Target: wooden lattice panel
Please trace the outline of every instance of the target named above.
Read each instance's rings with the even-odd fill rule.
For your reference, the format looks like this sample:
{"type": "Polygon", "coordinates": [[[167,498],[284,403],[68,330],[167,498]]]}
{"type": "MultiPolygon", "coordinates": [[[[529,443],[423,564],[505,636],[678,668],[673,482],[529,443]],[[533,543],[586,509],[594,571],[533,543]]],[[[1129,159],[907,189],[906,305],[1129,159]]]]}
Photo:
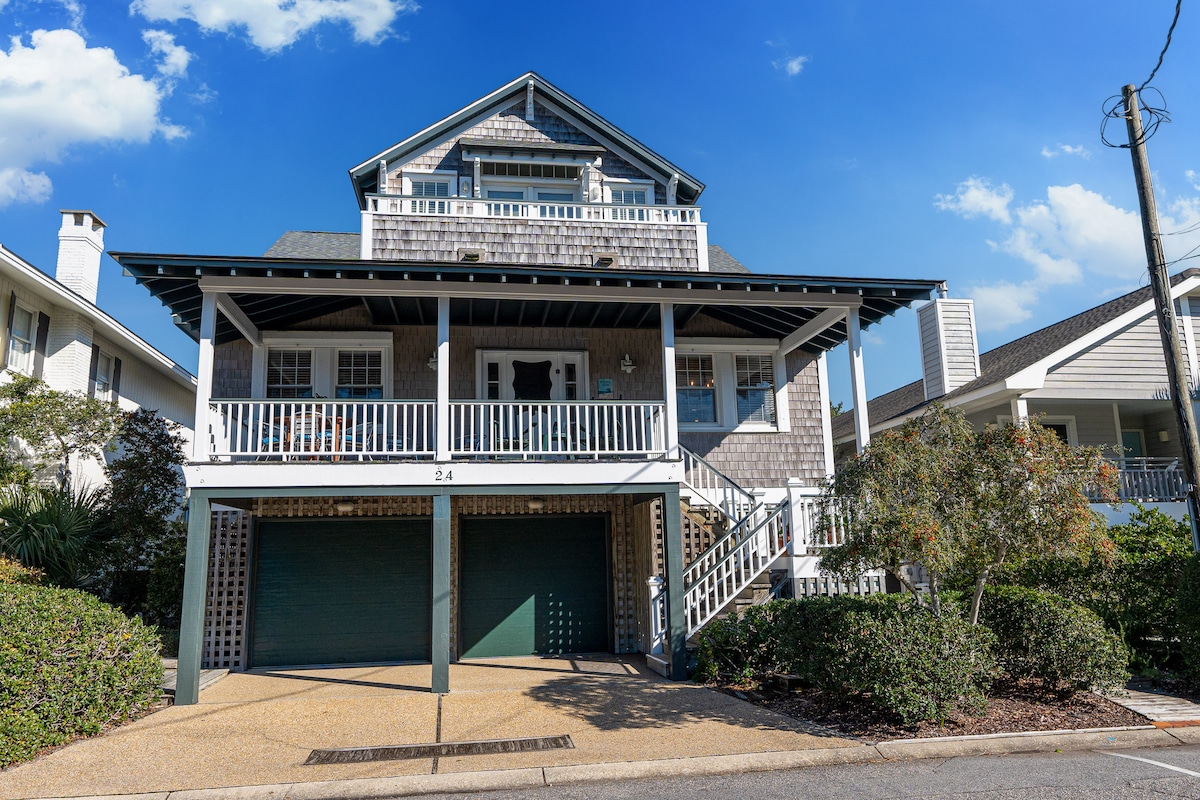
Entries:
{"type": "Polygon", "coordinates": [[[248,513],[236,510],[216,510],[211,515],[210,541],[203,645],[201,658],[203,668],[222,668],[240,670],[245,668],[244,636],[247,601],[250,517],[248,513]]]}

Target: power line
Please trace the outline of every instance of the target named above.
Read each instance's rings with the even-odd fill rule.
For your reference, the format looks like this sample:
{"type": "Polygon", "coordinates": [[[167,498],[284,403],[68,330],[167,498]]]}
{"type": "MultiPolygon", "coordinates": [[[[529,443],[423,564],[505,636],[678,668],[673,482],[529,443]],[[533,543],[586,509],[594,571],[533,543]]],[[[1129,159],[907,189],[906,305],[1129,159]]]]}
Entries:
{"type": "Polygon", "coordinates": [[[1147,79],[1136,91],[1138,114],[1146,113],[1147,117],[1140,140],[1136,142],[1121,143],[1109,141],[1106,136],[1107,125],[1111,119],[1124,119],[1126,114],[1123,97],[1119,94],[1108,98],[1102,106],[1103,114],[1100,130],[1101,142],[1107,146],[1127,149],[1141,144],[1153,136],[1162,122],[1170,122],[1165,99],[1160,91],[1149,85],[1161,67],[1172,40],[1173,34],[1179,19],[1183,0],[1177,0],[1172,22],[1169,28],[1164,46],[1160,52],[1157,62],[1147,79]],[[1156,106],[1147,105],[1142,99],[1142,93],[1148,89],[1158,94],[1160,104],[1156,106]]]}
{"type": "Polygon", "coordinates": [[[1139,94],[1148,85],[1162,65],[1165,55],[1171,43],[1173,32],[1177,24],[1180,15],[1182,0],[1177,0],[1174,17],[1167,34],[1166,42],[1160,54],[1156,65],[1146,80],[1138,89],[1139,94]]]}

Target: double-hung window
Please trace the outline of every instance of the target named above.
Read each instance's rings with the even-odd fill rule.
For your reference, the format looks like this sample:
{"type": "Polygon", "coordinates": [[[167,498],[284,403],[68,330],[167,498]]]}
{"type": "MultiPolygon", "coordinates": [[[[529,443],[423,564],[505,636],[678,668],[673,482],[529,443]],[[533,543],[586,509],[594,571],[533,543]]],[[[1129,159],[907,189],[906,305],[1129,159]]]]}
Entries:
{"type": "Polygon", "coordinates": [[[312,351],[295,349],[270,349],[267,355],[266,393],[268,398],[313,398],[313,364],[312,351]]]}
{"type": "Polygon", "coordinates": [[[689,355],[677,355],[676,364],[676,374],[678,418],[681,423],[696,423],[715,424],[717,420],[716,411],[716,396],[714,388],[713,360],[711,355],[689,355]]]}
{"type": "Polygon", "coordinates": [[[678,345],[676,357],[676,400],[680,429],[716,431],[779,431],[789,429],[779,385],[786,380],[780,374],[773,344],[764,341],[748,344],[697,341],[678,345]]]}
{"type": "Polygon", "coordinates": [[[33,359],[36,315],[33,311],[18,304],[14,304],[9,345],[8,366],[13,370],[30,376],[33,371],[33,359]]]}
{"type": "Polygon", "coordinates": [[[97,354],[95,380],[93,388],[93,396],[98,399],[107,400],[111,397],[113,377],[113,357],[109,354],[101,351],[97,354]]]}
{"type": "Polygon", "coordinates": [[[382,350],[339,350],[337,354],[337,380],[335,392],[338,399],[383,399],[383,389],[382,350]]]}
{"type": "Polygon", "coordinates": [[[769,356],[743,355],[735,355],[737,409],[737,423],[756,422],[774,425],[776,421],[775,400],[775,385],[773,358],[769,356]]]}

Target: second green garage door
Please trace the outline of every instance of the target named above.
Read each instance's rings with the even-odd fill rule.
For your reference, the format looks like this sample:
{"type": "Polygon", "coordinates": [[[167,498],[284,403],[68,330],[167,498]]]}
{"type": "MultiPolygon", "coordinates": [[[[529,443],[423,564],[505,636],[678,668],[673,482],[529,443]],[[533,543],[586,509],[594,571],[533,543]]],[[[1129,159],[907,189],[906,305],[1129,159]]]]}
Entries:
{"type": "Polygon", "coordinates": [[[431,522],[427,517],[401,520],[264,520],[257,525],[251,635],[251,667],[431,660],[431,522]]]}
{"type": "Polygon", "coordinates": [[[607,521],[603,516],[536,516],[501,518],[460,517],[460,593],[462,652],[464,658],[599,652],[609,651],[607,521]]]}

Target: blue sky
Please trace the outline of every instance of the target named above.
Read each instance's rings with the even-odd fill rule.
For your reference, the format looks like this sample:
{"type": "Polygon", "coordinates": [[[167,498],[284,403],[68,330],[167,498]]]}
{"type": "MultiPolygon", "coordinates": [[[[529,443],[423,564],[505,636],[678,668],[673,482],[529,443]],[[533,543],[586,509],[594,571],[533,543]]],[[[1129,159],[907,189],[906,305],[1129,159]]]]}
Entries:
{"type": "MultiPolygon", "coordinates": [[[[1129,155],[1099,143],[1100,106],[1124,84],[1145,81],[1164,42],[1175,3],[1151,0],[1132,12],[1117,2],[798,2],[585,4],[386,0],[136,0],[132,4],[81,0],[0,0],[0,242],[43,268],[53,269],[59,208],[92,208],[106,223],[109,249],[172,253],[261,254],[285,229],[356,230],[359,216],[346,169],[531,68],[708,184],[700,200],[711,238],[757,272],[946,279],[952,295],[976,298],[981,348],[986,350],[1147,282],[1129,155]]],[[[1148,144],[1164,232],[1200,223],[1200,18],[1186,7],[1155,85],[1165,96],[1173,117],[1148,144]]],[[[196,347],[170,324],[166,311],[105,258],[99,303],[166,353],[194,370],[196,347]]],[[[865,352],[870,397],[919,377],[914,313],[904,312],[867,331],[865,352]]],[[[834,399],[850,396],[844,351],[832,354],[834,399]]],[[[1181,257],[1200,242],[1198,232],[1166,237],[1168,258],[1181,257]]]]}

